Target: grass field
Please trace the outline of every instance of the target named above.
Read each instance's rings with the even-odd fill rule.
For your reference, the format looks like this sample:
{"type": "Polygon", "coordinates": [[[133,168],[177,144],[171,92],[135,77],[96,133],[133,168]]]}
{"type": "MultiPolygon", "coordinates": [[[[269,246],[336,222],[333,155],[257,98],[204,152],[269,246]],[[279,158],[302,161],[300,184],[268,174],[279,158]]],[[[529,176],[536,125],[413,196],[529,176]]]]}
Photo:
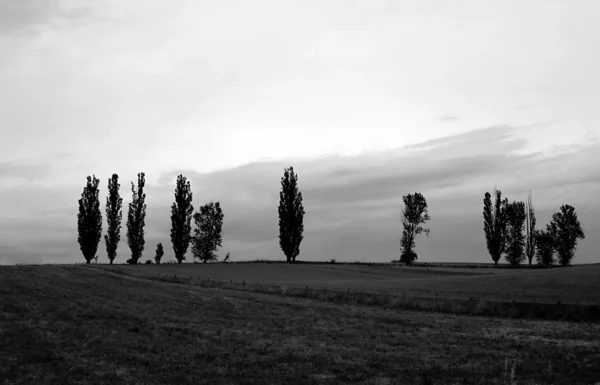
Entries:
{"type": "Polygon", "coordinates": [[[600,265],[570,267],[564,268],[526,270],[482,268],[414,267],[368,266],[345,264],[297,264],[252,263],[226,264],[208,264],[121,265],[117,266],[99,265],[104,268],[115,269],[141,276],[164,274],[182,277],[222,279],[250,283],[256,282],[280,285],[291,285],[359,290],[380,292],[416,294],[422,296],[465,299],[476,298],[481,300],[516,301],[524,301],[542,303],[600,304],[600,265]]]}
{"type": "MultiPolygon", "coordinates": [[[[215,272],[231,267],[207,266],[57,266],[0,267],[0,384],[25,383],[48,384],[104,383],[123,384],[304,384],[308,383],[413,384],[493,383],[502,384],[592,384],[600,380],[600,324],[497,319],[346,305],[228,290],[223,290],[149,280],[115,273],[111,269],[135,269],[149,273],[151,268],[210,269],[215,272]]],[[[339,273],[349,279],[366,273],[351,269],[339,273]]],[[[419,280],[414,271],[408,280],[419,280]]],[[[488,280],[506,275],[487,275],[488,280]]],[[[286,271],[281,265],[276,271],[286,271]]],[[[447,280],[455,276],[440,276],[447,280]]]]}

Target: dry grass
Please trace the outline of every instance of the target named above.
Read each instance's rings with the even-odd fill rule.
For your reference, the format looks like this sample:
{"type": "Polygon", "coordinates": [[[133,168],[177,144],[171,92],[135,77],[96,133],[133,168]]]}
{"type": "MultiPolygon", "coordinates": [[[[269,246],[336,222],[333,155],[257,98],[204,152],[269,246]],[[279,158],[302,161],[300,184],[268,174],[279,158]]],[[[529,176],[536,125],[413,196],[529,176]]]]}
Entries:
{"type": "Polygon", "coordinates": [[[144,265],[131,266],[127,265],[97,265],[144,276],[151,275],[175,275],[179,277],[208,278],[278,285],[295,285],[345,290],[347,289],[402,294],[421,297],[486,301],[540,303],[555,304],[559,301],[563,304],[600,304],[600,265],[584,266],[538,270],[522,270],[483,268],[444,268],[373,266],[334,264],[303,264],[293,265],[282,263],[260,263],[220,264],[144,265]]]}
{"type": "Polygon", "coordinates": [[[551,320],[600,322],[600,305],[558,303],[484,300],[474,298],[466,299],[447,298],[437,295],[429,296],[414,292],[406,293],[383,292],[375,290],[361,289],[348,289],[344,290],[310,286],[269,284],[252,281],[238,281],[177,275],[161,274],[154,275],[151,269],[132,269],[113,267],[106,269],[114,273],[137,277],[151,280],[222,289],[252,292],[282,296],[314,299],[329,302],[357,305],[369,305],[394,309],[416,310],[460,314],[513,318],[551,320]]]}
{"type": "Polygon", "coordinates": [[[137,278],[85,266],[42,266],[38,267],[1,267],[0,275],[0,383],[70,384],[83,383],[142,384],[304,384],[308,383],[399,384],[507,383],[530,384],[590,384],[600,378],[600,326],[580,323],[512,320],[438,314],[329,303],[303,299],[207,288],[137,278]]]}

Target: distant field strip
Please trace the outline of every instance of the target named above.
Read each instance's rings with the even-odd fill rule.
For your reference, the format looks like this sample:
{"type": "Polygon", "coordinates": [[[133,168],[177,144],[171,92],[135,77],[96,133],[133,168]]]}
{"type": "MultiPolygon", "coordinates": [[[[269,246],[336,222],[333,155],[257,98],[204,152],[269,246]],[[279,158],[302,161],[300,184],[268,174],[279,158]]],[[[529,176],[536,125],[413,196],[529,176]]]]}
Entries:
{"type": "Polygon", "coordinates": [[[180,275],[145,267],[134,268],[115,266],[94,267],[120,274],[146,279],[205,287],[262,293],[283,296],[307,298],[337,303],[378,306],[388,308],[433,311],[448,313],[517,318],[600,322],[600,306],[596,304],[529,302],[514,300],[500,300],[480,299],[475,297],[465,298],[454,298],[446,296],[445,293],[412,291],[402,292],[370,288],[347,288],[321,286],[309,284],[261,282],[257,280],[229,280],[198,275],[187,275],[182,273],[202,269],[200,268],[177,269],[180,275]]]}
{"type": "Polygon", "coordinates": [[[221,279],[227,281],[280,285],[322,287],[344,291],[348,289],[382,293],[408,294],[434,298],[459,299],[509,302],[516,301],[555,304],[559,301],[563,303],[593,305],[600,303],[600,265],[593,266],[562,268],[543,270],[521,270],[499,269],[414,268],[383,266],[297,264],[221,264],[214,264],[114,265],[96,265],[103,268],[123,270],[133,275],[168,275],[182,277],[221,279]]]}

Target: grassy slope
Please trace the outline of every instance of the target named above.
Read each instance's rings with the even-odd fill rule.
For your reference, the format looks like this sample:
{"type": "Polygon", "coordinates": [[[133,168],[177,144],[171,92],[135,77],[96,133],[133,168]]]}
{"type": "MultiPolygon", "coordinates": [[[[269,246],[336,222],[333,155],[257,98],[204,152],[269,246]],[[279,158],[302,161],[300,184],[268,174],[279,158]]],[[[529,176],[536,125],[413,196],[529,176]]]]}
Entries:
{"type": "Polygon", "coordinates": [[[367,383],[371,384],[422,383],[422,372],[434,383],[502,383],[506,373],[505,362],[515,366],[514,377],[521,383],[592,383],[600,377],[600,326],[552,322],[519,321],[413,312],[397,312],[369,307],[349,306],[231,291],[217,290],[138,279],[84,266],[40,266],[36,267],[0,267],[0,384],[4,378],[15,383],[58,384],[80,383],[179,384],[219,383],[223,384],[278,383],[367,383]]]}
{"type": "Polygon", "coordinates": [[[489,269],[421,268],[410,268],[385,266],[319,265],[257,264],[203,264],[119,266],[103,267],[123,270],[141,275],[173,274],[179,277],[206,277],[237,281],[316,286],[344,289],[360,289],[399,292],[415,292],[424,296],[437,294],[446,298],[467,298],[474,297],[487,300],[509,300],[554,303],[559,300],[563,303],[600,303],[600,265],[534,270],[489,269]]]}

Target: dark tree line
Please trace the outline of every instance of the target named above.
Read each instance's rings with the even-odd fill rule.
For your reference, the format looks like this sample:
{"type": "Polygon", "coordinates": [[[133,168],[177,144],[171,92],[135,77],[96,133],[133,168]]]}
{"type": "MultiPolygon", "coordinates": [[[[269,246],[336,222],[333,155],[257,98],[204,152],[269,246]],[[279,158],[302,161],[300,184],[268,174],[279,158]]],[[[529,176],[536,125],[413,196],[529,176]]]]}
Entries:
{"type": "MultiPolygon", "coordinates": [[[[201,207],[193,216],[192,195],[190,184],[186,177],[179,175],[177,179],[174,202],[171,208],[171,239],[176,260],[180,263],[185,259],[185,255],[192,242],[194,257],[204,262],[217,260],[215,253],[222,244],[223,213],[219,202],[211,202],[201,207]],[[192,237],[191,233],[191,223],[192,215],[198,227],[192,237]]],[[[87,177],[88,183],[84,188],[79,202],[78,225],[78,241],[87,264],[98,259],[96,255],[102,232],[102,215],[100,210],[99,187],[99,180],[94,177],[87,177]]],[[[132,200],[129,204],[127,219],[127,241],[132,256],[126,262],[130,264],[137,264],[141,260],[145,245],[146,195],[144,191],[145,183],[145,173],[138,173],[137,187],[131,181],[132,200]]],[[[106,245],[107,255],[111,265],[115,259],[120,238],[123,199],[119,195],[118,175],[114,173],[108,181],[108,195],[106,199],[106,213],[108,225],[107,233],[104,237],[106,245]]],[[[159,264],[164,254],[163,244],[159,242],[156,249],[155,263],[159,264]]],[[[146,263],[152,263],[149,259],[146,263]]]]}
{"type": "Polygon", "coordinates": [[[559,264],[563,266],[569,265],[573,259],[578,241],[585,238],[574,207],[567,205],[560,206],[560,212],[553,214],[551,222],[546,225],[546,230],[537,230],[535,212],[530,191],[525,202],[514,201],[510,204],[507,199],[502,200],[501,190],[494,190],[494,202],[490,193],[485,192],[483,213],[486,242],[489,254],[496,265],[503,254],[510,265],[519,266],[527,258],[531,266],[534,257],[539,265],[550,266],[556,262],[554,256],[557,254],[559,264]]]}
{"type": "MultiPolygon", "coordinates": [[[[585,238],[574,208],[564,204],[544,229],[536,229],[536,215],[530,191],[525,202],[517,201],[509,202],[507,198],[503,198],[500,190],[494,189],[493,194],[486,192],[483,201],[483,218],[487,249],[496,266],[503,256],[510,265],[519,266],[527,259],[530,265],[534,259],[540,265],[550,266],[557,262],[564,266],[569,265],[573,259],[578,241],[585,238]]],[[[223,221],[224,217],[220,202],[210,202],[202,206],[194,213],[190,182],[182,175],[178,175],[174,194],[175,200],[171,207],[171,240],[175,257],[178,263],[182,263],[190,246],[194,258],[205,263],[218,260],[216,253],[222,245],[223,221]],[[192,235],[192,218],[196,227],[192,235]]],[[[285,169],[282,179],[278,210],[279,218],[279,244],[287,262],[294,263],[300,253],[300,245],[304,238],[304,215],[303,196],[298,187],[298,176],[291,167],[285,169]]],[[[87,264],[95,259],[102,232],[102,216],[100,207],[98,178],[88,176],[79,202],[78,225],[78,242],[87,264]]],[[[417,260],[415,239],[418,234],[425,233],[428,237],[431,231],[423,226],[430,218],[426,199],[420,192],[402,196],[403,204],[401,209],[402,233],[400,240],[400,261],[408,265],[417,260]]],[[[131,253],[130,264],[138,264],[145,247],[144,231],[146,214],[145,173],[138,173],[137,187],[131,182],[132,199],[127,216],[127,240],[131,253]]],[[[119,194],[118,174],[113,174],[108,181],[108,195],[106,199],[107,233],[104,237],[109,261],[111,265],[116,258],[120,235],[122,215],[122,199],[119,194]]],[[[158,265],[164,255],[163,243],[158,243],[154,260],[158,265]]]]}

